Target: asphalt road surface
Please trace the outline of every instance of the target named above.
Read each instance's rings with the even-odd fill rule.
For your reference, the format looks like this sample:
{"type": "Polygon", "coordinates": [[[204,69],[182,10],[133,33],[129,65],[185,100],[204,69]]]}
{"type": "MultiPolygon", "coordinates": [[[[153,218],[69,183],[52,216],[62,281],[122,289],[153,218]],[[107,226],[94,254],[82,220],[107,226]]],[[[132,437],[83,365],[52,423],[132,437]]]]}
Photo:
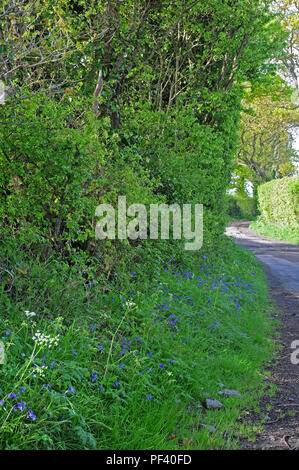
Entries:
{"type": "Polygon", "coordinates": [[[231,222],[227,228],[226,234],[233,237],[236,241],[247,249],[254,252],[258,259],[267,267],[266,272],[268,273],[271,288],[282,287],[291,291],[299,297],[299,246],[285,242],[270,239],[256,234],[249,230],[250,222],[241,222],[231,222]]]}
{"type": "Polygon", "coordinates": [[[230,222],[226,230],[226,235],[234,238],[238,244],[253,252],[262,264],[267,277],[275,308],[274,315],[281,321],[280,336],[277,342],[281,345],[281,349],[276,359],[276,363],[269,365],[270,378],[265,378],[266,382],[276,384],[277,392],[275,396],[265,393],[260,402],[260,413],[256,413],[252,410],[247,420],[251,423],[260,422],[262,417],[265,421],[263,431],[256,435],[255,441],[250,441],[246,439],[241,440],[240,445],[241,449],[252,449],[299,450],[299,363],[295,364],[291,359],[294,341],[299,341],[299,246],[285,242],[270,239],[256,234],[249,230],[250,222],[240,221],[230,222]]]}

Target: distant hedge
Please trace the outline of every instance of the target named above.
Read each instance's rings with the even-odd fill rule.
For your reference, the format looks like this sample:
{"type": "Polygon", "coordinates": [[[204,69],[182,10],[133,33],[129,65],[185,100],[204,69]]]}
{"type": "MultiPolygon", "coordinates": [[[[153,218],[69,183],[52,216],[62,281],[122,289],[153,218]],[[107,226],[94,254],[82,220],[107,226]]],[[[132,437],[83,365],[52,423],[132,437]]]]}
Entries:
{"type": "Polygon", "coordinates": [[[299,227],[299,176],[287,177],[280,179],[273,180],[258,187],[258,200],[261,217],[265,222],[273,223],[282,226],[288,225],[288,227],[298,229],[299,227]]]}
{"type": "Polygon", "coordinates": [[[226,206],[228,215],[236,219],[246,219],[250,220],[254,218],[257,214],[256,199],[252,197],[239,195],[227,194],[226,197],[226,206]]]}

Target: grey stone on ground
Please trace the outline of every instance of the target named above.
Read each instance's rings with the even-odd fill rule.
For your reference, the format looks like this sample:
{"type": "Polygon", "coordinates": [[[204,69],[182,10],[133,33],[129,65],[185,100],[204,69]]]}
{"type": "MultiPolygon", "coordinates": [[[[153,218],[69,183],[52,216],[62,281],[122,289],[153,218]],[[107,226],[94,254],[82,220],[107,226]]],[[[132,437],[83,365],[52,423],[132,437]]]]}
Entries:
{"type": "Polygon", "coordinates": [[[220,396],[221,395],[232,396],[237,396],[241,397],[241,393],[235,390],[229,389],[225,389],[223,390],[218,392],[220,396]]]}
{"type": "Polygon", "coordinates": [[[223,404],[217,400],[215,399],[206,399],[205,402],[207,408],[210,409],[219,409],[223,407],[223,404]]]}
{"type": "Polygon", "coordinates": [[[200,427],[204,427],[205,428],[211,432],[216,432],[216,428],[215,427],[211,425],[207,425],[202,423],[200,423],[200,427]]]}

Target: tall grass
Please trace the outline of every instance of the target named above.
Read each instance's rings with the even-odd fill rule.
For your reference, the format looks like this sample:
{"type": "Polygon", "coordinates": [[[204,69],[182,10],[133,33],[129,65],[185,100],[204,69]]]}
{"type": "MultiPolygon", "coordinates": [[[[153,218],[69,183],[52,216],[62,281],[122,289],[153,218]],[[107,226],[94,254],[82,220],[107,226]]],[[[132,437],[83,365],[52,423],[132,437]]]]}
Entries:
{"type": "Polygon", "coordinates": [[[164,262],[152,260],[152,267],[140,264],[120,277],[127,276],[127,283],[108,284],[98,277],[87,281],[79,270],[54,260],[46,262],[26,261],[19,252],[2,258],[13,275],[11,280],[8,274],[2,284],[0,339],[4,342],[6,359],[0,370],[0,448],[5,449],[224,449],[237,448],[238,436],[252,432],[241,422],[244,410],[257,405],[259,396],[263,393],[262,367],[273,356],[274,346],[271,339],[275,325],[271,319],[264,276],[254,257],[228,241],[220,258],[207,257],[197,254],[187,254],[183,264],[171,259],[164,262]],[[205,400],[210,397],[220,400],[224,406],[218,410],[205,409],[205,400]],[[239,391],[242,395],[226,397],[217,393],[224,387],[239,391]]]}

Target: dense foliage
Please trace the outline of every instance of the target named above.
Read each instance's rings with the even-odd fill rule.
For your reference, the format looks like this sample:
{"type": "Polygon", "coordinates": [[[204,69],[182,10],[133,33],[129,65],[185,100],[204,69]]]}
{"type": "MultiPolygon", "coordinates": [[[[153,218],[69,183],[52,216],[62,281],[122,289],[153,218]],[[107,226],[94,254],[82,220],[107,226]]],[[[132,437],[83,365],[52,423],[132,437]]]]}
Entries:
{"type": "Polygon", "coordinates": [[[281,179],[272,181],[260,186],[258,190],[258,194],[261,217],[263,219],[267,222],[276,224],[282,226],[287,226],[298,231],[299,227],[299,176],[291,178],[286,177],[281,179]]]}
{"type": "Polygon", "coordinates": [[[1,141],[0,156],[1,174],[1,226],[8,222],[13,234],[29,247],[36,246],[48,256],[52,248],[71,254],[73,249],[88,250],[104,259],[107,253],[112,257],[121,249],[119,240],[112,244],[94,242],[94,210],[99,202],[117,202],[117,195],[125,195],[129,203],[202,203],[204,207],[204,244],[213,247],[224,228],[224,195],[230,179],[232,160],[236,150],[243,82],[259,80],[273,66],[264,64],[279,51],[277,25],[267,3],[259,0],[217,1],[178,1],[174,3],[160,1],[122,2],[59,2],[56,7],[49,2],[24,2],[4,2],[2,38],[3,77],[7,86],[7,99],[1,110],[1,141]]]}
{"type": "Polygon", "coordinates": [[[239,144],[235,164],[235,171],[239,176],[239,184],[245,180],[250,181],[254,185],[258,185],[276,178],[293,175],[296,171],[296,162],[298,163],[298,152],[293,148],[290,133],[299,123],[299,107],[292,100],[293,90],[284,83],[278,76],[271,85],[264,86],[254,91],[248,90],[244,99],[239,144]]]}
{"type": "Polygon", "coordinates": [[[269,0],[108,0],[58,0],[2,0],[0,40],[1,79],[6,87],[0,107],[0,315],[0,338],[7,354],[0,375],[0,447],[6,449],[130,449],[235,448],[240,427],[247,436],[250,430],[241,421],[242,408],[256,406],[259,394],[263,393],[261,366],[273,354],[272,330],[264,275],[253,257],[222,237],[226,219],[226,194],[237,149],[242,100],[248,81],[254,89],[267,82],[275,68],[273,63],[285,45],[277,17],[269,0]],[[95,240],[96,208],[101,202],[116,205],[119,196],[126,196],[128,203],[204,204],[204,252],[191,253],[183,249],[183,240],[95,240]],[[206,394],[214,398],[223,387],[238,388],[236,395],[222,398],[225,406],[218,410],[204,410],[206,394]]]}
{"type": "Polygon", "coordinates": [[[250,197],[245,194],[240,194],[227,194],[226,198],[227,208],[227,212],[230,217],[234,219],[240,219],[251,220],[256,217],[257,213],[257,209],[256,198],[250,197]]]}

